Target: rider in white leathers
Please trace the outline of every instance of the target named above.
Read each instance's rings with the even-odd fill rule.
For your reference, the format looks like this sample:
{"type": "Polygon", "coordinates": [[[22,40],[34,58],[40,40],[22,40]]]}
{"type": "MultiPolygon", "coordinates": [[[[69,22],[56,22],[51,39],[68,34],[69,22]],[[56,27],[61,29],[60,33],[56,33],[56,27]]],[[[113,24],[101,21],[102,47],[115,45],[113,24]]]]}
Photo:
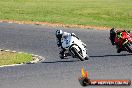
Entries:
{"type": "MultiPolygon", "coordinates": [[[[57,43],[58,47],[61,47],[61,50],[59,54],[60,54],[60,58],[63,59],[64,59],[65,55],[66,57],[65,53],[66,49],[62,47],[62,42],[61,41],[63,38],[68,36],[69,35],[76,37],[78,40],[79,38],[73,33],[64,32],[61,30],[57,30],[56,33],[57,43]]],[[[84,44],[85,46],[87,45],[85,44],[84,44]]]]}

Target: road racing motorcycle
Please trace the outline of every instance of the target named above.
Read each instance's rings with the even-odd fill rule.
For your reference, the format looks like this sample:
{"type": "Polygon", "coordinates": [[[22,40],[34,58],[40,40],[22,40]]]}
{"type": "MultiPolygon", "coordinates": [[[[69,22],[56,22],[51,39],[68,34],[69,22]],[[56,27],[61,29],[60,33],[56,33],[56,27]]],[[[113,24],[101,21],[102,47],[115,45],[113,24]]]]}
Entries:
{"type": "MultiPolygon", "coordinates": [[[[130,53],[132,53],[132,36],[129,32],[125,31],[121,31],[122,33],[121,34],[121,38],[119,38],[117,37],[117,33],[114,32],[114,30],[110,30],[110,39],[114,38],[115,45],[119,48],[124,51],[126,51],[130,53]],[[116,37],[113,37],[114,36],[116,37]]],[[[112,41],[111,40],[111,42],[112,42],[112,41]]]]}
{"type": "Polygon", "coordinates": [[[89,56],[87,54],[86,44],[85,44],[78,38],[76,36],[68,35],[69,36],[64,36],[61,41],[62,42],[62,46],[65,50],[66,48],[67,54],[68,54],[74,58],[77,58],[81,60],[82,61],[90,59],[89,58],[89,56]]]}

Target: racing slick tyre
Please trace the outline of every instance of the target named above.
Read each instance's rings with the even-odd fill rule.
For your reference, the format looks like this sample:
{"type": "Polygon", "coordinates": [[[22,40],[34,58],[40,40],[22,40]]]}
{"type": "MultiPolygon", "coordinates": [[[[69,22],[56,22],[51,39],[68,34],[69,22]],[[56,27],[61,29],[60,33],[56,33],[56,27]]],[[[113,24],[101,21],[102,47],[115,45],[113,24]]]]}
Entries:
{"type": "Polygon", "coordinates": [[[89,56],[87,56],[86,55],[85,60],[88,60],[89,58],[89,56]]]}
{"type": "Polygon", "coordinates": [[[132,53],[132,44],[131,43],[128,43],[124,44],[124,46],[128,51],[128,52],[132,53]]]}
{"type": "Polygon", "coordinates": [[[72,46],[71,51],[73,51],[76,56],[77,57],[82,61],[86,60],[82,57],[81,52],[80,54],[74,46],[73,48],[72,46]]]}

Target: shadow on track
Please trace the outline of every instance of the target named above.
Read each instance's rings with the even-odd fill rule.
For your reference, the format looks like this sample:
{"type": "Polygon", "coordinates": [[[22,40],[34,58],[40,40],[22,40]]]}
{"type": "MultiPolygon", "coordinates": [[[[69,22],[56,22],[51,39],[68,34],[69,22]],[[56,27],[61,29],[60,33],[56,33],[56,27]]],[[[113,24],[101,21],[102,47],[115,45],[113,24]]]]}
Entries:
{"type": "Polygon", "coordinates": [[[61,61],[55,61],[43,62],[41,63],[66,63],[77,62],[79,60],[72,60],[68,61],[64,60],[66,61],[63,60],[61,61]]]}
{"type": "Polygon", "coordinates": [[[103,55],[91,56],[88,57],[110,57],[123,56],[131,56],[132,54],[118,54],[116,55],[103,55]]]}

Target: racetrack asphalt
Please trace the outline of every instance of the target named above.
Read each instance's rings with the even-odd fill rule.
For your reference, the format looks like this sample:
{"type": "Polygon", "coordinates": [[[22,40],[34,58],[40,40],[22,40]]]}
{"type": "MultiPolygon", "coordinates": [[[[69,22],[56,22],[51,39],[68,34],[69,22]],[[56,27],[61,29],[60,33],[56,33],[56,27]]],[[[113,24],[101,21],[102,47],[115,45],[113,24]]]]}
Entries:
{"type": "MultiPolygon", "coordinates": [[[[99,30],[91,29],[93,30],[74,28],[52,27],[44,25],[35,25],[19,24],[11,23],[13,24],[5,23],[0,23],[0,48],[3,49],[7,49],[25,52],[36,54],[40,55],[46,58],[43,62],[35,64],[30,64],[18,66],[10,67],[6,67],[0,68],[0,88],[82,88],[82,87],[79,83],[78,79],[81,75],[81,68],[84,67],[89,73],[89,78],[92,79],[132,79],[132,54],[130,54],[126,52],[121,52],[120,54],[116,53],[116,51],[115,47],[111,45],[109,38],[109,30],[102,30],[104,31],[99,30]],[[70,32],[74,32],[83,42],[87,44],[88,54],[90,57],[90,59],[86,61],[79,61],[75,58],[71,58],[62,60],[60,59],[58,54],[59,50],[56,45],[55,32],[57,29],[61,29],[64,31],[70,32]]],[[[122,86],[124,87],[116,86],[112,86],[111,88],[132,88],[132,86],[122,86]]],[[[102,86],[99,87],[95,86],[89,86],[85,88],[102,88],[102,86]]],[[[108,86],[103,86],[103,88],[109,88],[108,86]]]]}

